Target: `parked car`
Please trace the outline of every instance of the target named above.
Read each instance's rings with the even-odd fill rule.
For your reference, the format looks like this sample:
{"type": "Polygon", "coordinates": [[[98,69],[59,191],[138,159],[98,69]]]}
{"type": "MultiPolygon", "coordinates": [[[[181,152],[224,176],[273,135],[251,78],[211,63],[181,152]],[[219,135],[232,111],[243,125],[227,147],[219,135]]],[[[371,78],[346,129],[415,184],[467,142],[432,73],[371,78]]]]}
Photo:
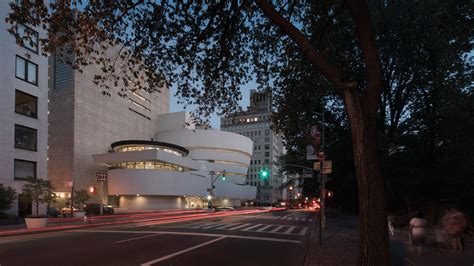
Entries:
{"type": "MultiPolygon", "coordinates": [[[[61,213],[63,216],[68,215],[72,214],[71,213],[71,207],[69,206],[65,206],[65,207],[61,209],[61,213]]],[[[73,206],[73,211],[76,212],[80,210],[78,209],[74,207],[73,206]]]]}
{"type": "Polygon", "coordinates": [[[236,209],[233,207],[215,207],[215,211],[233,211],[236,209]]]}
{"type": "MultiPolygon", "coordinates": [[[[89,214],[98,215],[100,214],[100,204],[94,203],[89,203],[84,206],[84,210],[89,216],[89,214]]],[[[103,205],[103,214],[114,214],[114,208],[110,205],[103,205]]]]}
{"type": "Polygon", "coordinates": [[[54,207],[50,207],[48,208],[47,209],[47,215],[51,217],[58,217],[60,213],[60,212],[59,208],[54,207]]]}

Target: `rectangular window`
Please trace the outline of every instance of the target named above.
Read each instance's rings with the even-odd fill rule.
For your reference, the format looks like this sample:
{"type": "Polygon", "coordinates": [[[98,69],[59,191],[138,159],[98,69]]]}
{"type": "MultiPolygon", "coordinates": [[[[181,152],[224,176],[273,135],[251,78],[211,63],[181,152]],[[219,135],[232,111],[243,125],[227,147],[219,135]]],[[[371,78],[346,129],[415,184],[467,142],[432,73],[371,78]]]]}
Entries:
{"type": "Polygon", "coordinates": [[[37,130],[32,128],[22,126],[18,125],[15,125],[15,148],[25,149],[35,151],[37,150],[37,130]]]}
{"type": "Polygon", "coordinates": [[[17,180],[24,180],[29,176],[36,178],[36,162],[15,159],[14,162],[14,179],[17,180]]]}
{"type": "Polygon", "coordinates": [[[21,57],[17,55],[16,58],[16,77],[34,85],[37,85],[38,81],[37,79],[38,73],[38,65],[21,57]]]}
{"type": "Polygon", "coordinates": [[[265,152],[265,156],[267,157],[271,155],[270,154],[269,152],[265,152]]]}
{"type": "Polygon", "coordinates": [[[22,38],[23,42],[23,47],[24,47],[36,53],[38,53],[38,32],[37,32],[30,28],[24,25],[20,24],[17,27],[18,35],[22,38]]]}
{"type": "Polygon", "coordinates": [[[35,118],[37,118],[37,104],[38,100],[37,97],[28,94],[17,90],[15,92],[15,112],[23,115],[35,118]]]}
{"type": "Polygon", "coordinates": [[[268,150],[269,148],[269,144],[265,144],[265,150],[268,150]]]}
{"type": "Polygon", "coordinates": [[[265,159],[265,164],[269,164],[270,162],[270,160],[269,159],[265,159]]]}

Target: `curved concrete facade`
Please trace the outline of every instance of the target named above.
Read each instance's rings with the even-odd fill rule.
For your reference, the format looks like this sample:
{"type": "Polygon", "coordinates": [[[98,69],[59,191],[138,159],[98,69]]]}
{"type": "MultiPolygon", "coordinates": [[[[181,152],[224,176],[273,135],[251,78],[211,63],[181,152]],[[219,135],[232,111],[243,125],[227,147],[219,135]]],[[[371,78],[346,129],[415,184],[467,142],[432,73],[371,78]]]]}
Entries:
{"type": "MultiPolygon", "coordinates": [[[[125,140],[112,144],[113,149],[110,153],[93,155],[94,161],[99,164],[109,167],[108,174],[108,194],[119,197],[120,207],[128,209],[156,209],[158,205],[164,208],[180,208],[188,205],[188,199],[196,198],[201,200],[207,196],[211,185],[210,172],[214,171],[218,176],[225,170],[226,174],[225,181],[219,176],[214,185],[213,195],[219,204],[230,204],[235,205],[244,200],[253,200],[256,196],[256,188],[244,185],[253,147],[250,139],[237,134],[212,130],[188,129],[183,128],[156,133],[154,141],[141,141],[125,140]],[[169,150],[165,150],[159,145],[168,145],[176,150],[186,150],[190,153],[177,154],[169,150]],[[146,142],[146,146],[139,146],[146,142]]],[[[205,205],[192,203],[190,208],[205,205]]]]}
{"type": "Polygon", "coordinates": [[[252,153],[253,144],[251,139],[238,134],[209,129],[185,129],[183,130],[173,130],[160,132],[155,135],[156,139],[162,142],[173,143],[183,147],[190,151],[188,157],[193,159],[202,163],[206,171],[212,171],[219,173],[225,170],[229,181],[237,184],[244,185],[246,176],[252,153]]]}

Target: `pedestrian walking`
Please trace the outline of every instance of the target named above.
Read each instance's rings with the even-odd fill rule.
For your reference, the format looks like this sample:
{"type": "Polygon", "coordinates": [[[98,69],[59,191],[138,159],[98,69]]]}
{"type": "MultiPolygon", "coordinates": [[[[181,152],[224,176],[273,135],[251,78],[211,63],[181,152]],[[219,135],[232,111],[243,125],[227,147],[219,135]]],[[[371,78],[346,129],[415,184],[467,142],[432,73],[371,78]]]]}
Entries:
{"type": "Polygon", "coordinates": [[[426,226],[427,222],[424,218],[424,215],[420,212],[418,212],[415,216],[415,217],[410,220],[409,237],[410,250],[413,251],[414,248],[416,248],[418,255],[421,255],[426,236],[426,226]]]}
{"type": "Polygon", "coordinates": [[[86,224],[91,224],[91,222],[88,216],[87,215],[86,213],[83,217],[83,223],[86,224]]]}
{"type": "Polygon", "coordinates": [[[394,227],[395,221],[393,220],[395,220],[394,216],[390,214],[387,219],[388,223],[388,228],[391,236],[394,236],[395,230],[395,225],[394,227]]]}
{"type": "Polygon", "coordinates": [[[461,252],[463,251],[462,240],[463,235],[465,229],[467,225],[467,221],[466,217],[463,213],[456,209],[451,209],[453,210],[448,210],[445,214],[443,218],[443,226],[450,239],[454,250],[461,252]]]}

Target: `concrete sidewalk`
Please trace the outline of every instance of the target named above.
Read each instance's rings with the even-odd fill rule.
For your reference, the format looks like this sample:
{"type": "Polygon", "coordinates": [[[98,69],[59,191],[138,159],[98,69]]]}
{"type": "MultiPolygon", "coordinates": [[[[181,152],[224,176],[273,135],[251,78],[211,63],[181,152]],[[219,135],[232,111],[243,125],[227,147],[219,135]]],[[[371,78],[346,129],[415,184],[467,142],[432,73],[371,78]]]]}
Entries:
{"type": "MultiPolygon", "coordinates": [[[[357,216],[340,213],[333,213],[329,212],[327,216],[327,229],[323,229],[322,236],[322,246],[319,245],[319,232],[318,228],[319,224],[316,221],[313,227],[309,249],[304,266],[329,265],[356,265],[358,250],[358,218],[357,216]]],[[[447,242],[444,249],[439,249],[433,239],[429,236],[422,255],[420,256],[414,253],[408,251],[408,235],[406,231],[397,231],[396,235],[390,239],[390,250],[392,265],[453,265],[474,265],[474,237],[471,235],[466,237],[465,242],[465,250],[463,254],[453,252],[447,242]]]]}

